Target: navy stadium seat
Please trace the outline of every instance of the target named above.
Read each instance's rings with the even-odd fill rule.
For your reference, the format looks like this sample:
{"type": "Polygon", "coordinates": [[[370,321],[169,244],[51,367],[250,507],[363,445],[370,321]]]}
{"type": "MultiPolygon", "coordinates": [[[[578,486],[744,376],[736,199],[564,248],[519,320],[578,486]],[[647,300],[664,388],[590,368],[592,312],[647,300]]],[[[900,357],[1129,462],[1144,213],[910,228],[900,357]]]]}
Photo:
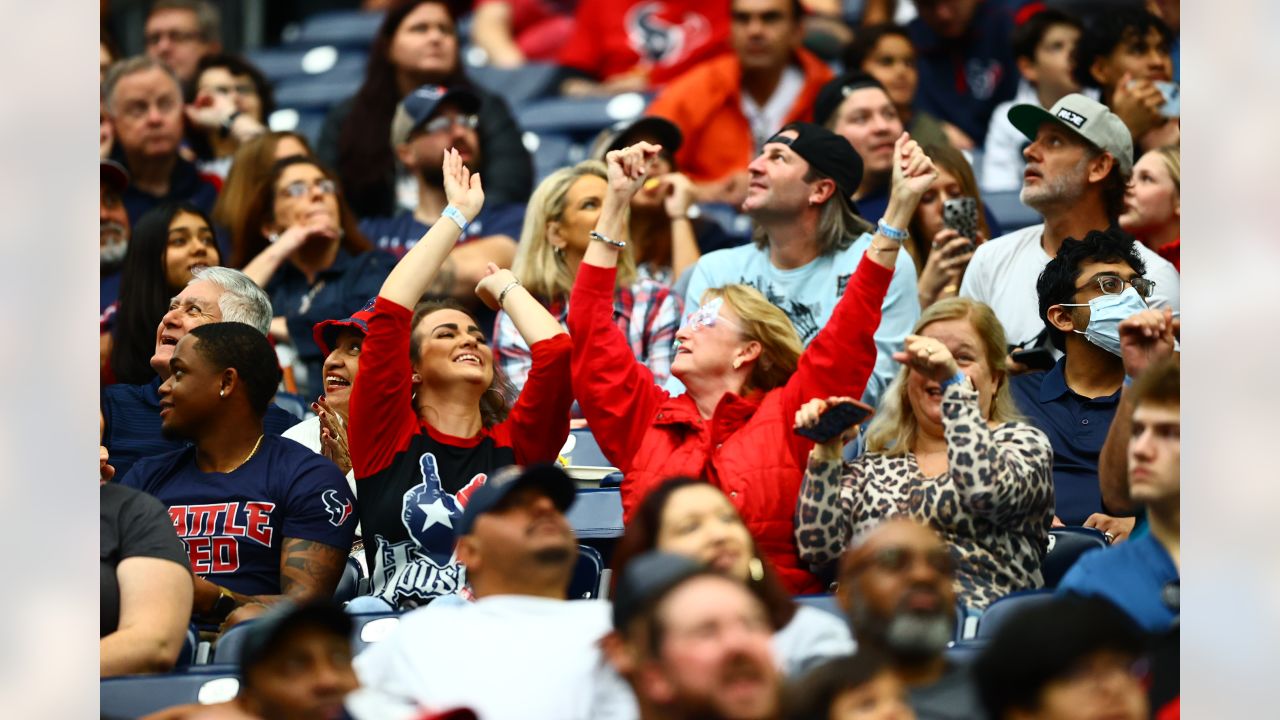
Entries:
{"type": "Polygon", "coordinates": [[[466,70],[467,77],[479,87],[492,93],[499,95],[513,108],[521,106],[531,101],[553,94],[555,80],[559,72],[558,67],[552,64],[540,63],[529,63],[518,68],[500,68],[489,66],[468,66],[466,70]]]}
{"type": "Polygon", "coordinates": [[[177,705],[194,703],[209,704],[227,701],[234,697],[239,688],[238,672],[234,668],[196,669],[167,675],[138,675],[100,680],[100,712],[102,717],[123,718],[135,718],[177,705]]]}
{"type": "Polygon", "coordinates": [[[524,144],[532,155],[535,174],[535,184],[559,168],[571,165],[585,158],[586,151],[581,143],[577,143],[568,135],[550,132],[534,133],[526,131],[524,135],[524,144]]]}
{"type": "Polygon", "coordinates": [[[395,612],[381,613],[352,614],[353,626],[352,649],[353,656],[358,654],[369,646],[386,638],[398,626],[400,615],[395,612]]]}
{"type": "Polygon", "coordinates": [[[536,133],[555,132],[570,134],[580,139],[589,139],[603,129],[621,120],[627,120],[640,116],[646,104],[646,98],[636,93],[624,93],[613,97],[551,98],[529,103],[516,109],[518,121],[522,129],[536,133]]]}
{"type": "Polygon", "coordinates": [[[623,533],[622,510],[619,489],[581,489],[567,514],[568,519],[579,539],[601,539],[621,537],[623,533]]]}
{"type": "Polygon", "coordinates": [[[327,44],[359,48],[367,48],[371,46],[383,19],[383,13],[354,10],[338,10],[317,13],[303,20],[295,36],[286,37],[290,45],[311,46],[327,44]]]}
{"type": "Polygon", "coordinates": [[[317,76],[292,80],[280,83],[275,90],[275,98],[278,107],[300,110],[306,109],[324,111],[354,95],[363,80],[357,76],[346,78],[332,78],[324,76],[317,76]]]}
{"type": "Polygon", "coordinates": [[[363,576],[363,569],[360,563],[353,557],[348,557],[334,594],[334,602],[345,603],[359,594],[361,577],[363,576]]]}
{"type": "Polygon", "coordinates": [[[261,49],[247,52],[246,58],[254,65],[274,84],[284,81],[315,76],[340,78],[363,77],[367,61],[367,55],[364,51],[350,48],[341,49],[330,45],[313,47],[290,47],[261,49]]]}
{"type": "Polygon", "coordinates": [[[992,603],[980,617],[975,638],[981,641],[988,641],[997,633],[1002,625],[1011,617],[1026,608],[1051,601],[1054,597],[1054,592],[1047,590],[1033,590],[1012,593],[992,603]]]}
{"type": "Polygon", "coordinates": [[[605,564],[603,558],[598,550],[586,545],[580,545],[578,558],[568,592],[568,598],[572,600],[581,599],[596,599],[600,598],[602,576],[605,570],[605,564]]]}
{"type": "Polygon", "coordinates": [[[1019,196],[1019,191],[1006,191],[1004,192],[992,192],[983,194],[983,201],[998,219],[1002,230],[1006,234],[1016,230],[1043,222],[1042,215],[1021,203],[1019,196]]]}
{"type": "Polygon", "coordinates": [[[181,649],[175,664],[175,669],[179,669],[194,665],[196,658],[196,649],[199,643],[198,637],[194,626],[189,625],[185,636],[183,645],[181,649]]]}
{"type": "Polygon", "coordinates": [[[698,217],[714,222],[728,235],[733,238],[737,244],[742,244],[750,240],[752,232],[752,223],[750,218],[739,211],[737,207],[727,203],[698,203],[697,208],[698,217]]]}
{"type": "Polygon", "coordinates": [[[222,666],[238,666],[241,649],[249,631],[255,622],[250,620],[235,625],[220,634],[214,646],[210,664],[222,666]]]}
{"type": "Polygon", "coordinates": [[[1042,573],[1046,589],[1055,588],[1081,555],[1090,550],[1097,548],[1106,548],[1108,544],[1103,533],[1095,528],[1079,527],[1063,527],[1050,529],[1049,549],[1042,566],[1042,573]]]}
{"type": "Polygon", "coordinates": [[[590,430],[585,428],[571,430],[571,434],[575,439],[574,447],[571,453],[572,466],[612,467],[612,465],[604,455],[590,430]]]}
{"type": "Polygon", "coordinates": [[[326,113],[324,109],[305,109],[283,108],[275,111],[268,119],[268,125],[272,131],[292,131],[303,135],[314,146],[317,142],[324,123],[326,113]]]}

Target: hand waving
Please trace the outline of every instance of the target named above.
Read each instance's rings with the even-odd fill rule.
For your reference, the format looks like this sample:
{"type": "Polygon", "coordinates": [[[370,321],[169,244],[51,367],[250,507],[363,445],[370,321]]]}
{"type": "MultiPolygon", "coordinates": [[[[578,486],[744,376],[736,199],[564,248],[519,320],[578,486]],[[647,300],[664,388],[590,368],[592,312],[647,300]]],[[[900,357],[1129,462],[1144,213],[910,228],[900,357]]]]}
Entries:
{"type": "Polygon", "coordinates": [[[445,153],[442,165],[445,192],[448,203],[458,208],[469,221],[475,218],[483,206],[484,194],[479,173],[472,173],[464,164],[456,149],[451,148],[445,153]]]}
{"type": "Polygon", "coordinates": [[[476,286],[475,292],[484,304],[492,310],[500,310],[498,298],[504,288],[513,282],[517,282],[515,275],[508,269],[501,269],[496,264],[489,262],[486,267],[485,275],[476,286]]]}
{"type": "Polygon", "coordinates": [[[608,152],[605,157],[607,168],[610,193],[617,197],[629,200],[643,183],[647,176],[651,162],[661,150],[661,146],[642,141],[622,149],[608,152]]]}

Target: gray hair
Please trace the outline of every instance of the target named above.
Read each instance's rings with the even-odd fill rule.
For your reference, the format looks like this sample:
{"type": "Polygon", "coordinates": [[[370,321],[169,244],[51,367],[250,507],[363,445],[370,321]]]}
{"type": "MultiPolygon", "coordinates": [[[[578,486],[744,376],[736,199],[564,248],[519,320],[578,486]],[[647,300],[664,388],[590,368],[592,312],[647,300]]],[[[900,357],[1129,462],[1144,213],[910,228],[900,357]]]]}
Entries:
{"type": "Polygon", "coordinates": [[[271,302],[265,292],[245,274],[239,270],[218,266],[213,266],[197,270],[192,281],[207,280],[223,289],[219,302],[223,322],[239,322],[252,326],[264,335],[269,333],[272,314],[271,302]]]}
{"type": "Polygon", "coordinates": [[[182,83],[174,72],[161,62],[145,55],[120,60],[110,65],[103,80],[101,88],[101,98],[106,106],[108,113],[114,114],[115,110],[113,99],[114,90],[121,79],[129,75],[156,69],[163,71],[173,82],[180,98],[182,98],[182,83]]]}
{"type": "Polygon", "coordinates": [[[148,18],[157,12],[163,10],[184,10],[196,14],[198,27],[202,37],[207,42],[221,44],[220,30],[221,20],[219,9],[211,3],[204,0],[157,0],[148,11],[148,18]]]}

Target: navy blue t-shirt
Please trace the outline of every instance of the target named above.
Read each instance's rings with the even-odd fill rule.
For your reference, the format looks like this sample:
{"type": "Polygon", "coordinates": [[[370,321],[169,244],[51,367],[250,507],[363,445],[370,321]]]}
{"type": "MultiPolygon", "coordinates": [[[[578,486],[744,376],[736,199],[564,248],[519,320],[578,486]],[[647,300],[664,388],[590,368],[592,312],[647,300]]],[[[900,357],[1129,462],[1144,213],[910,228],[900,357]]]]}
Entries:
{"type": "Polygon", "coordinates": [[[997,104],[1014,98],[1020,77],[1012,48],[1013,14],[1004,3],[987,1],[977,4],[968,32],[957,38],[941,38],[918,17],[908,24],[908,31],[918,51],[919,82],[916,99],[917,108],[950,122],[965,132],[979,147],[983,147],[991,116],[997,104]]]}
{"type": "MultiPolygon", "coordinates": [[[[401,259],[431,227],[416,219],[411,211],[405,211],[391,217],[375,217],[362,220],[359,225],[360,230],[373,244],[375,248],[392,254],[401,259]]],[[[514,202],[490,206],[486,205],[468,225],[458,240],[459,244],[479,238],[497,235],[504,235],[518,241],[521,235],[525,206],[514,202]]]]}
{"type": "Polygon", "coordinates": [[[1066,355],[1049,370],[1018,375],[1012,378],[1010,389],[1020,411],[1048,436],[1054,453],[1055,514],[1067,525],[1080,525],[1093,513],[1104,512],[1098,476],[1099,457],[1119,402],[1120,390],[1109,396],[1090,399],[1077,394],[1068,387],[1065,381],[1066,355]]]}
{"type": "Polygon", "coordinates": [[[344,475],[330,460],[289,439],[266,434],[256,455],[231,473],[204,473],[196,466],[194,446],[137,462],[121,483],[153,495],[166,506],[179,538],[184,542],[193,572],[237,593],[252,595],[280,595],[280,559],[285,537],[314,541],[349,552],[357,520],[355,501],[344,475]]]}

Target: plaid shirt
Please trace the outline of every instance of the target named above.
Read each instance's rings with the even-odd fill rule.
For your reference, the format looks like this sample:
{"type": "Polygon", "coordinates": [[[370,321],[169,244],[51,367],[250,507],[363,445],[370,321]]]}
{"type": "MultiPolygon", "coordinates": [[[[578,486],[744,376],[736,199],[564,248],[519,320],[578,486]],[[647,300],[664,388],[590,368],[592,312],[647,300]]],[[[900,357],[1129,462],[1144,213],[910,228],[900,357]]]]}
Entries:
{"type": "MultiPolygon", "coordinates": [[[[615,292],[613,320],[627,337],[634,356],[652,371],[656,384],[663,385],[669,376],[674,350],[675,335],[682,321],[682,300],[667,285],[648,279],[639,279],[629,287],[620,287],[615,292]]],[[[495,361],[502,369],[518,395],[523,387],[531,365],[531,356],[527,345],[506,313],[498,312],[493,338],[495,361]]],[[[546,307],[567,331],[568,298],[560,298],[546,307]]]]}

